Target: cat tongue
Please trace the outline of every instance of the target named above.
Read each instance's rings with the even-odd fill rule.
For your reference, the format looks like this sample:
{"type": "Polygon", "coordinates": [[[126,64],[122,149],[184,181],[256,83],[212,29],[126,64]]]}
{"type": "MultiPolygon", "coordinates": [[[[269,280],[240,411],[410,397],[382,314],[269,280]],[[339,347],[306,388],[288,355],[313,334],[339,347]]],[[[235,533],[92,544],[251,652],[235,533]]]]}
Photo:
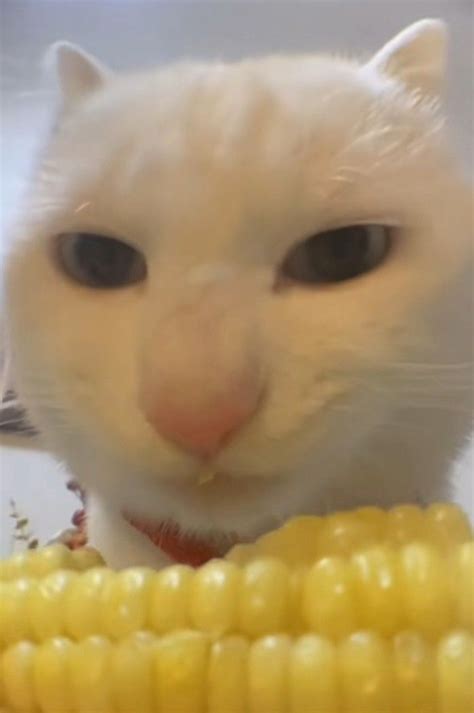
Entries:
{"type": "Polygon", "coordinates": [[[136,529],[148,537],[151,542],[158,547],[173,560],[178,563],[185,564],[195,567],[202,565],[212,559],[220,556],[221,552],[215,547],[208,542],[183,534],[175,524],[169,522],[154,524],[140,519],[124,513],[125,519],[136,529]]]}

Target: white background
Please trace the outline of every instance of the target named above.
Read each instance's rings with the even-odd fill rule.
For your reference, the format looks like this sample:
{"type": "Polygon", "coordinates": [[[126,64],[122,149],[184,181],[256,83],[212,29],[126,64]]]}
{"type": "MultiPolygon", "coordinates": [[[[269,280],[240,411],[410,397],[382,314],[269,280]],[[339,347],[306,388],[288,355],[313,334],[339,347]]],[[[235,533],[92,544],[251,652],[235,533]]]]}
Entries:
{"type": "MultiPolygon", "coordinates": [[[[237,0],[195,1],[77,0],[1,0],[1,34],[2,69],[1,106],[1,247],[8,247],[8,225],[14,216],[19,196],[54,101],[53,92],[41,77],[41,58],[48,45],[58,39],[67,39],[80,44],[117,69],[145,66],[185,57],[233,59],[246,55],[272,52],[338,50],[361,53],[372,51],[410,22],[428,16],[444,17],[449,23],[452,35],[448,95],[448,108],[456,144],[467,169],[472,170],[473,112],[472,108],[473,6],[471,0],[449,0],[435,2],[430,0],[324,0],[275,2],[271,0],[237,0]]],[[[59,466],[47,457],[32,452],[3,449],[0,453],[1,478],[0,483],[0,553],[8,552],[11,543],[8,516],[8,499],[14,497],[21,511],[31,519],[35,532],[44,539],[66,524],[77,502],[64,488],[59,466]]],[[[472,461],[467,457],[457,496],[466,507],[472,508],[472,461]]]]}

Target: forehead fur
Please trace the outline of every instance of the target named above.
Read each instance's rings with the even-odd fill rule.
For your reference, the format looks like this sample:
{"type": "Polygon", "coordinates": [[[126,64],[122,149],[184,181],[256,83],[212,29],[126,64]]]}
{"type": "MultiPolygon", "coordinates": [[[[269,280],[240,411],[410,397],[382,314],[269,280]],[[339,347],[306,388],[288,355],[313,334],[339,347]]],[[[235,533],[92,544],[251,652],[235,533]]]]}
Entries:
{"type": "Polygon", "coordinates": [[[289,58],[268,58],[233,64],[182,64],[163,70],[115,78],[74,112],[63,128],[66,136],[74,130],[79,152],[83,150],[81,134],[93,147],[116,153],[118,147],[126,148],[135,165],[158,160],[162,163],[192,156],[194,162],[221,162],[241,151],[254,162],[259,156],[269,161],[280,159],[311,143],[328,153],[337,149],[340,154],[357,136],[359,140],[370,138],[372,146],[381,141],[386,145],[389,132],[397,131],[397,145],[405,151],[421,123],[433,120],[435,114],[433,102],[413,93],[406,92],[393,80],[375,75],[369,68],[334,58],[305,56],[289,58]],[[104,124],[107,128],[106,142],[103,135],[104,124]]]}
{"type": "MultiPolygon", "coordinates": [[[[232,64],[180,64],[173,67],[109,79],[100,91],[87,96],[62,122],[46,153],[43,166],[33,190],[43,218],[46,206],[69,212],[87,207],[75,221],[93,221],[88,227],[137,236],[151,226],[161,226],[160,234],[185,234],[182,204],[187,206],[190,234],[196,234],[196,216],[206,216],[216,241],[239,233],[239,223],[257,221],[261,236],[270,215],[269,231],[277,240],[279,228],[289,237],[315,226],[315,205],[322,205],[329,221],[329,199],[340,194],[356,179],[365,178],[367,196],[371,194],[369,183],[384,181],[386,173],[400,168],[405,175],[416,160],[431,147],[441,125],[433,101],[371,71],[369,67],[336,58],[303,56],[264,58],[232,64]]],[[[340,208],[334,208],[334,220],[341,219],[340,208]]],[[[201,224],[201,235],[210,232],[201,224]]],[[[429,171],[429,160],[422,163],[429,171]]]]}

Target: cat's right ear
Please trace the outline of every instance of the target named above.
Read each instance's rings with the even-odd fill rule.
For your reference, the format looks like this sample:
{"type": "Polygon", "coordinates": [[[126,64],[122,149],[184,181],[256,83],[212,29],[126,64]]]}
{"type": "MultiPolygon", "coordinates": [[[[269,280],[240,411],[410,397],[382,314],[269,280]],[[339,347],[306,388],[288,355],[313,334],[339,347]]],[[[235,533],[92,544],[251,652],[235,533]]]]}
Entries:
{"type": "Polygon", "coordinates": [[[383,46],[375,55],[366,66],[380,74],[392,77],[403,84],[408,89],[422,92],[427,95],[438,96],[442,89],[446,68],[447,42],[447,29],[445,24],[442,20],[434,19],[425,19],[416,22],[406,28],[383,46]]]}
{"type": "Polygon", "coordinates": [[[49,49],[46,56],[46,66],[56,74],[61,97],[61,109],[63,113],[67,113],[71,110],[86,96],[100,89],[109,79],[111,72],[97,60],[79,47],[68,42],[61,41],[52,45],[49,49]]]}

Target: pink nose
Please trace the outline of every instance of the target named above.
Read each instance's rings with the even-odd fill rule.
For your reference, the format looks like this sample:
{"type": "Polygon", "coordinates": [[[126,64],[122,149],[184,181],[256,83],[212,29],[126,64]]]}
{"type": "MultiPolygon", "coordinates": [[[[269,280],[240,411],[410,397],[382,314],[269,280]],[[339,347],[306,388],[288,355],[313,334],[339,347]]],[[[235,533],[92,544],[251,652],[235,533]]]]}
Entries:
{"type": "Polygon", "coordinates": [[[159,394],[155,404],[145,409],[147,419],[158,433],[182,448],[204,458],[208,458],[214,455],[250,418],[256,410],[260,395],[258,390],[242,388],[238,393],[227,394],[211,403],[201,404],[201,408],[195,403],[170,397],[163,393],[159,394]]]}

